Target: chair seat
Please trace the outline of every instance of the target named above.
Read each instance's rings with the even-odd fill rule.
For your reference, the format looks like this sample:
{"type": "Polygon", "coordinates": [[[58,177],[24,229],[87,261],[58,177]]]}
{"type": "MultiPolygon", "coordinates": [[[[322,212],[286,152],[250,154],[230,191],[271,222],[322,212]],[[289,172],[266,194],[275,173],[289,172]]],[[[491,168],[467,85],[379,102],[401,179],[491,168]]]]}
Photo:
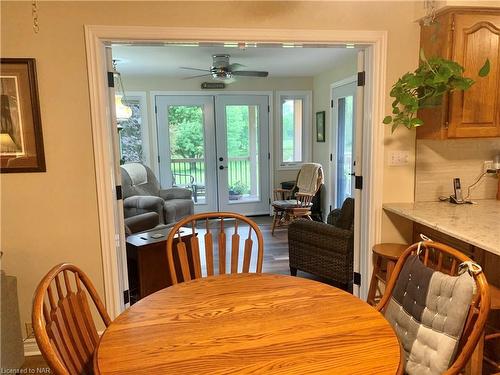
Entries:
{"type": "Polygon", "coordinates": [[[273,201],[272,206],[276,208],[285,210],[286,209],[299,208],[303,208],[312,207],[312,203],[306,204],[304,204],[297,200],[294,199],[290,200],[285,200],[273,201]]]}

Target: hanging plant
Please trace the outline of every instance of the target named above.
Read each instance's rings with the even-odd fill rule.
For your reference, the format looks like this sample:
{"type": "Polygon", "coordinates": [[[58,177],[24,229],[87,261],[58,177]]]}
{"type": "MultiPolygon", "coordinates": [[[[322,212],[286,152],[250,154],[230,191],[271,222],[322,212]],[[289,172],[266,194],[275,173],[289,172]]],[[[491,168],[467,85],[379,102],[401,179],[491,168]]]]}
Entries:
{"type": "MultiPolygon", "coordinates": [[[[406,73],[394,84],[389,95],[395,99],[392,104],[392,115],[386,116],[383,121],[384,124],[392,124],[392,133],[398,126],[402,125],[409,129],[424,125],[424,121],[417,117],[417,111],[422,108],[434,107],[439,106],[445,93],[460,90],[467,90],[474,84],[475,80],[463,76],[464,68],[459,64],[453,61],[437,57],[427,59],[424,54],[423,50],[421,50],[420,57],[420,66],[412,73],[406,73]]],[[[478,74],[481,78],[489,73],[490,67],[490,63],[488,58],[478,74]]]]}

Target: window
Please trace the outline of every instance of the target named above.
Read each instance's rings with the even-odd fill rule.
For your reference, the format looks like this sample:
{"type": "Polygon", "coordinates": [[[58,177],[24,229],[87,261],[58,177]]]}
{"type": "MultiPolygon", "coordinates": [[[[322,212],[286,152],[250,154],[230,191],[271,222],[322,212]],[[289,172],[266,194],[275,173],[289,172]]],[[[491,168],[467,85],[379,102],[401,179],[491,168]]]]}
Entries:
{"type": "Polygon", "coordinates": [[[144,119],[144,98],[137,96],[126,95],[126,106],[130,108],[131,112],[131,116],[127,119],[120,119],[127,116],[121,114],[120,112],[121,95],[116,95],[117,105],[117,115],[119,128],[120,152],[120,164],[131,162],[147,163],[146,150],[146,146],[143,142],[145,127],[146,125],[144,119]]]}
{"type": "Polygon", "coordinates": [[[311,115],[310,106],[310,98],[311,96],[309,92],[282,92],[278,93],[279,103],[279,107],[278,111],[279,115],[279,146],[278,144],[279,166],[282,168],[297,168],[302,163],[309,160],[310,147],[309,147],[311,115]]]}

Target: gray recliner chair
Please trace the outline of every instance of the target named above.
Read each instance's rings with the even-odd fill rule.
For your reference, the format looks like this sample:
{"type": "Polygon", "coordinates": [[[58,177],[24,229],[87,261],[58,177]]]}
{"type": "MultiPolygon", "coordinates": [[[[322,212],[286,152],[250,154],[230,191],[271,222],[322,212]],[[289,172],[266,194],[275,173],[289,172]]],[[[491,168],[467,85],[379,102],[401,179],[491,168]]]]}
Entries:
{"type": "Polygon", "coordinates": [[[193,214],[194,210],[194,204],[192,198],[192,191],[184,188],[177,188],[161,189],[158,180],[150,168],[140,163],[128,163],[121,166],[122,184],[122,189],[124,204],[124,209],[125,219],[148,212],[156,212],[159,216],[161,224],[172,224],[187,216],[193,214]]]}

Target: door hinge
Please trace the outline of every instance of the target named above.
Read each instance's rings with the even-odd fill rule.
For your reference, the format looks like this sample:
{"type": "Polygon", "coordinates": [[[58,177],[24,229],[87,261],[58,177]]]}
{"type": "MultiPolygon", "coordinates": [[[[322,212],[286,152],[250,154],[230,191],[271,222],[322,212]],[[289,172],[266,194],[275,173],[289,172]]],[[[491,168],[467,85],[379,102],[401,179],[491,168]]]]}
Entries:
{"type": "Polygon", "coordinates": [[[361,190],[363,187],[363,177],[361,176],[355,176],[355,189],[361,190]]]}
{"type": "Polygon", "coordinates": [[[268,199],[269,203],[270,205],[271,203],[271,198],[268,199]]]}
{"type": "Polygon", "coordinates": [[[270,112],[270,105],[267,106],[268,112],[269,114],[270,112]]]}
{"type": "Polygon", "coordinates": [[[114,85],[114,74],[115,73],[107,71],[108,88],[112,88],[116,87],[114,85]]]}
{"type": "Polygon", "coordinates": [[[330,153],[330,161],[333,161],[333,155],[334,154],[330,153]]]}
{"type": "Polygon", "coordinates": [[[122,186],[119,185],[115,187],[116,189],[116,199],[119,200],[123,199],[122,190],[122,186]]]}
{"type": "Polygon", "coordinates": [[[357,272],[354,272],[353,277],[353,283],[356,285],[360,286],[361,284],[361,274],[357,272]]]}
{"type": "Polygon", "coordinates": [[[329,210],[331,213],[332,209],[332,205],[329,206],[329,210]]]}
{"type": "Polygon", "coordinates": [[[125,290],[123,293],[124,299],[124,304],[126,304],[130,303],[130,292],[129,290],[125,290]]]}
{"type": "Polygon", "coordinates": [[[160,163],[160,156],[158,154],[157,160],[158,158],[158,163],[160,163]]]}
{"type": "Polygon", "coordinates": [[[331,108],[333,108],[334,104],[334,102],[332,98],[330,104],[331,108]]]}
{"type": "Polygon", "coordinates": [[[365,86],[365,82],[366,76],[365,71],[361,71],[363,72],[358,72],[357,85],[358,86],[365,86]]]}
{"type": "Polygon", "coordinates": [[[155,114],[157,114],[157,106],[155,104],[155,114]]]}
{"type": "Polygon", "coordinates": [[[268,160],[270,160],[271,156],[270,152],[269,154],[268,152],[268,160]]]}

